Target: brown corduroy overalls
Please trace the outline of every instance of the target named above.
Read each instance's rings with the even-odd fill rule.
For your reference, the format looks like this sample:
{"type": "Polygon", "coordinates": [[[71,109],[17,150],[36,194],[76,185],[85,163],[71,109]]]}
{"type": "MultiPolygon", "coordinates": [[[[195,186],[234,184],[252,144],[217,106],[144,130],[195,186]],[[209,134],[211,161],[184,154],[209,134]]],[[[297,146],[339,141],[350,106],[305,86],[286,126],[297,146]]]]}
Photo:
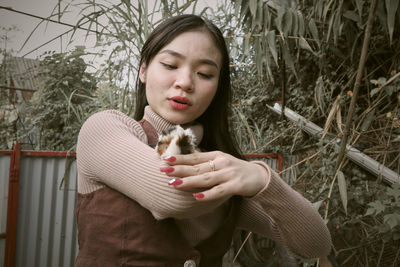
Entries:
{"type": "MultiPolygon", "coordinates": [[[[236,203],[239,199],[234,197],[230,201],[229,214],[217,232],[193,248],[181,234],[173,219],[156,220],[150,212],[135,201],[108,187],[104,187],[89,194],[78,194],[76,213],[77,218],[79,251],[75,265],[77,267],[151,266],[180,267],[184,266],[221,267],[223,256],[230,247],[236,219],[236,203]]],[[[148,138],[148,144],[154,148],[158,138],[155,130],[146,120],[140,122],[148,138]]]]}

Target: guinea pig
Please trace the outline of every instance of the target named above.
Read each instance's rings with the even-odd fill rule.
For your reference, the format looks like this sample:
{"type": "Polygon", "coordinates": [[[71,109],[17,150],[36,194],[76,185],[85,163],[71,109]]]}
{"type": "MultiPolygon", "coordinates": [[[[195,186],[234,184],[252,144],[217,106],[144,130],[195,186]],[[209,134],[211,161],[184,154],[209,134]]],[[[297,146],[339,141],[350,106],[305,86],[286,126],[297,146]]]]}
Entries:
{"type": "Polygon", "coordinates": [[[181,126],[177,125],[173,127],[163,131],[161,135],[159,136],[157,145],[156,145],[155,149],[160,156],[169,155],[184,154],[188,154],[196,152],[196,144],[195,146],[196,139],[195,135],[191,129],[183,129],[181,126]]]}

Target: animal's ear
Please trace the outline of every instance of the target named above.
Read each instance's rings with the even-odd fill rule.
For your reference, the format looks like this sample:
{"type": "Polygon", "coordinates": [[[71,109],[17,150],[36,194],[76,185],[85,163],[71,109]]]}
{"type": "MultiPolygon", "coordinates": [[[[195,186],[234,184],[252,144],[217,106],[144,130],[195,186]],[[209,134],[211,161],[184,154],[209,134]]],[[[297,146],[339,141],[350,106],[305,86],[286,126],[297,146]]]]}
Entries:
{"type": "Polygon", "coordinates": [[[147,67],[145,63],[142,63],[140,67],[139,74],[140,81],[143,83],[146,83],[146,77],[147,67]]]}

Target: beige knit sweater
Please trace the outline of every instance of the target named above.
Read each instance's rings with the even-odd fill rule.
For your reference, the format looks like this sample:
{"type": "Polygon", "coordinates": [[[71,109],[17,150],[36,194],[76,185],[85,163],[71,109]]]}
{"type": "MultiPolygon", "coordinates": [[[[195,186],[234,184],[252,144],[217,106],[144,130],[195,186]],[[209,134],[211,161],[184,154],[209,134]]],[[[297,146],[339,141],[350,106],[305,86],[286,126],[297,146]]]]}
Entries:
{"type": "MultiPolygon", "coordinates": [[[[83,194],[91,193],[105,186],[111,187],[136,201],[151,212],[156,219],[175,218],[182,233],[193,246],[208,237],[219,227],[227,211],[224,200],[205,202],[199,202],[195,200],[191,193],[178,190],[168,185],[169,177],[160,172],[161,161],[155,150],[147,145],[147,136],[137,121],[116,110],[108,110],[93,115],[85,122],[79,134],[77,149],[78,179],[78,193],[83,194]]],[[[243,198],[238,208],[239,215],[237,227],[257,233],[280,242],[296,255],[303,258],[315,258],[325,256],[330,253],[331,245],[330,234],[321,217],[308,200],[303,197],[289,186],[272,170],[263,161],[251,162],[263,166],[270,179],[268,185],[255,196],[250,198],[243,198]]],[[[148,105],[145,110],[144,118],[153,125],[158,133],[169,128],[173,125],[156,114],[148,105]]]]}

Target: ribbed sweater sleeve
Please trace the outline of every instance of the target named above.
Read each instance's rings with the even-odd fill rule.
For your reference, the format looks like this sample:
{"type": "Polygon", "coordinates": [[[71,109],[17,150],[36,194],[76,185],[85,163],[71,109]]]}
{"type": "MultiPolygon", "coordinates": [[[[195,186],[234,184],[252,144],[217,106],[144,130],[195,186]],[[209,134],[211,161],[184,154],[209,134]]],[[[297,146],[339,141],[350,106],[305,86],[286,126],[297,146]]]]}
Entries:
{"type": "MultiPolygon", "coordinates": [[[[93,115],[84,123],[78,136],[77,151],[78,177],[78,193],[87,194],[106,186],[114,189],[134,200],[151,212],[156,219],[175,218],[182,232],[191,244],[196,244],[214,232],[222,222],[225,215],[223,202],[227,199],[207,202],[198,202],[193,198],[192,193],[179,190],[169,186],[167,182],[171,178],[160,172],[161,161],[155,150],[147,145],[147,137],[140,124],[131,118],[118,111],[108,110],[93,115]]],[[[242,198],[238,210],[238,227],[257,233],[280,242],[296,255],[303,258],[313,258],[328,255],[331,248],[330,234],[321,217],[308,200],[295,191],[263,162],[252,162],[265,168],[266,186],[258,194],[250,198],[242,198]]],[[[172,126],[156,114],[148,107],[145,111],[145,118],[153,123],[158,133],[163,129],[172,126]]]]}
{"type": "Polygon", "coordinates": [[[221,204],[224,200],[208,202],[199,202],[194,199],[191,193],[178,190],[168,185],[169,177],[159,171],[161,161],[155,150],[147,145],[147,138],[139,123],[119,111],[109,110],[92,115],[83,125],[78,136],[77,151],[78,177],[78,192],[83,194],[92,192],[104,186],[108,186],[131,198],[150,211],[157,220],[171,217],[180,219],[194,217],[210,212],[221,204]]]}
{"type": "Polygon", "coordinates": [[[263,162],[254,162],[254,164],[262,165],[269,174],[270,180],[267,186],[262,191],[252,198],[243,198],[239,210],[238,227],[245,229],[270,238],[286,246],[292,253],[301,258],[316,258],[326,256],[329,254],[332,245],[329,231],[320,215],[310,202],[284,182],[276,172],[272,170],[263,162]]]}

